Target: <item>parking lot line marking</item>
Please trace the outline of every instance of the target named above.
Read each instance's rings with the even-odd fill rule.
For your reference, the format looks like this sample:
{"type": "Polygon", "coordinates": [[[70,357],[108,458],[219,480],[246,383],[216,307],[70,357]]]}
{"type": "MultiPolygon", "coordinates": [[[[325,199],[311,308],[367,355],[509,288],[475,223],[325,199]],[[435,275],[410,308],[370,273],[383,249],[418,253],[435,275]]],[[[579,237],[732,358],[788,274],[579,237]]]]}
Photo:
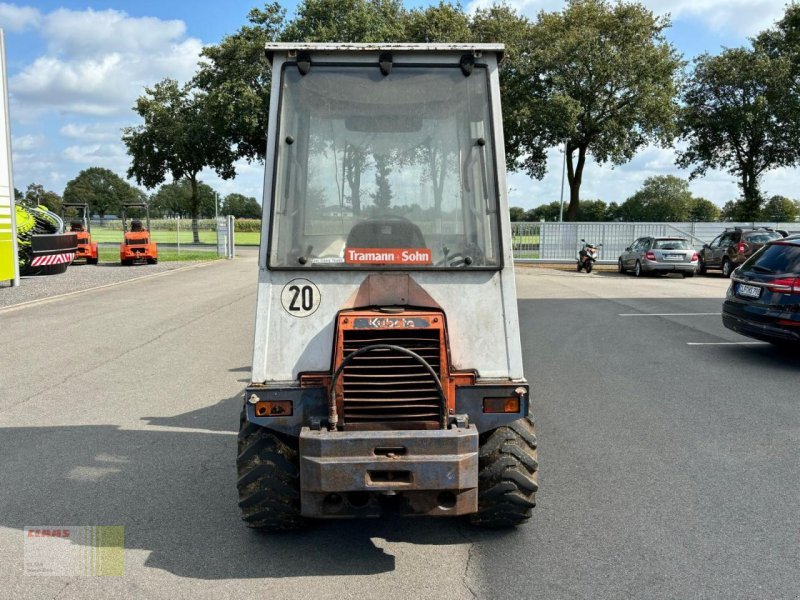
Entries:
{"type": "Polygon", "coordinates": [[[754,341],[746,341],[744,342],[687,342],[687,345],[694,346],[711,346],[734,345],[768,345],[768,342],[754,341]]]}
{"type": "Polygon", "coordinates": [[[619,317],[654,317],[677,316],[720,316],[722,312],[716,312],[712,313],[628,313],[618,314],[619,317]]]}

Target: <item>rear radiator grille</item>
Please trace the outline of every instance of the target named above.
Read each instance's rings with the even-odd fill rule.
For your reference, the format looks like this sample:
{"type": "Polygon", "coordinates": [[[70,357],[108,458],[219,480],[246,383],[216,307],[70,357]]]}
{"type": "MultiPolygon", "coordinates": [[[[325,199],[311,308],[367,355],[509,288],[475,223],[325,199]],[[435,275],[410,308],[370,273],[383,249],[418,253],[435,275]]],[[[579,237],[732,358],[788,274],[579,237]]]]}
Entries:
{"type": "MultiPolygon", "coordinates": [[[[343,419],[345,424],[369,424],[377,426],[400,426],[413,423],[419,426],[437,426],[441,418],[441,399],[436,382],[427,369],[412,357],[386,348],[367,352],[353,359],[344,369],[342,375],[343,403],[343,419]]],[[[367,331],[345,330],[343,340],[343,357],[363,347],[378,344],[396,345],[412,351],[419,355],[430,365],[437,376],[441,378],[441,363],[439,330],[373,330],[367,331]]]]}

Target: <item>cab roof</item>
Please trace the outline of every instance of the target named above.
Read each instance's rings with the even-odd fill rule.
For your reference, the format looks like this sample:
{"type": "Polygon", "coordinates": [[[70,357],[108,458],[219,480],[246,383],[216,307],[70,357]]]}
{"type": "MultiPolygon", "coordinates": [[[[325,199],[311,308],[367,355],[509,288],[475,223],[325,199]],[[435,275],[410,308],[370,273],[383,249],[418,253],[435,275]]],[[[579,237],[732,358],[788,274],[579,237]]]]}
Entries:
{"type": "Polygon", "coordinates": [[[275,53],[314,52],[335,53],[342,52],[425,52],[480,53],[497,53],[498,64],[502,59],[505,48],[504,44],[498,43],[321,43],[299,42],[268,42],[265,47],[266,55],[271,64],[275,53]]]}

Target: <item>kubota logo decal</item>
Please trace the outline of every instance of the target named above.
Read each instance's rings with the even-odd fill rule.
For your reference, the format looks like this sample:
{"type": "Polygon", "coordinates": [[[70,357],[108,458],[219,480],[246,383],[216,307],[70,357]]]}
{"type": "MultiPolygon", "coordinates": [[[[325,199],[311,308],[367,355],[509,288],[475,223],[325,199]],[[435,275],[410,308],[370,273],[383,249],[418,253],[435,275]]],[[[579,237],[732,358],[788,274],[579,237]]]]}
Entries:
{"type": "Polygon", "coordinates": [[[347,248],[345,251],[345,263],[350,264],[392,264],[415,265],[429,265],[432,261],[432,254],[430,249],[424,248],[347,248]]]}
{"type": "Polygon", "coordinates": [[[369,318],[362,317],[354,319],[354,329],[401,329],[424,328],[429,328],[430,324],[429,319],[417,317],[408,318],[404,317],[400,318],[386,317],[371,317],[369,318]]]}

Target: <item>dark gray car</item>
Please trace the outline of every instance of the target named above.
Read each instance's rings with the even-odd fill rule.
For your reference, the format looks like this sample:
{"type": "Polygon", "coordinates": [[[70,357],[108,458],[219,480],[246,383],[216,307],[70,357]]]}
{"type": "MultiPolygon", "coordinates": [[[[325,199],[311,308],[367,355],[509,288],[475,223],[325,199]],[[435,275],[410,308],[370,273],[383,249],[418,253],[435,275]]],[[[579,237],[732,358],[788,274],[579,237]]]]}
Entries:
{"type": "Polygon", "coordinates": [[[653,273],[663,274],[671,272],[681,273],[685,277],[693,277],[696,271],[698,263],[698,255],[687,239],[672,237],[643,237],[638,239],[621,254],[618,261],[618,269],[621,274],[630,270],[638,277],[644,274],[653,273]]]}

